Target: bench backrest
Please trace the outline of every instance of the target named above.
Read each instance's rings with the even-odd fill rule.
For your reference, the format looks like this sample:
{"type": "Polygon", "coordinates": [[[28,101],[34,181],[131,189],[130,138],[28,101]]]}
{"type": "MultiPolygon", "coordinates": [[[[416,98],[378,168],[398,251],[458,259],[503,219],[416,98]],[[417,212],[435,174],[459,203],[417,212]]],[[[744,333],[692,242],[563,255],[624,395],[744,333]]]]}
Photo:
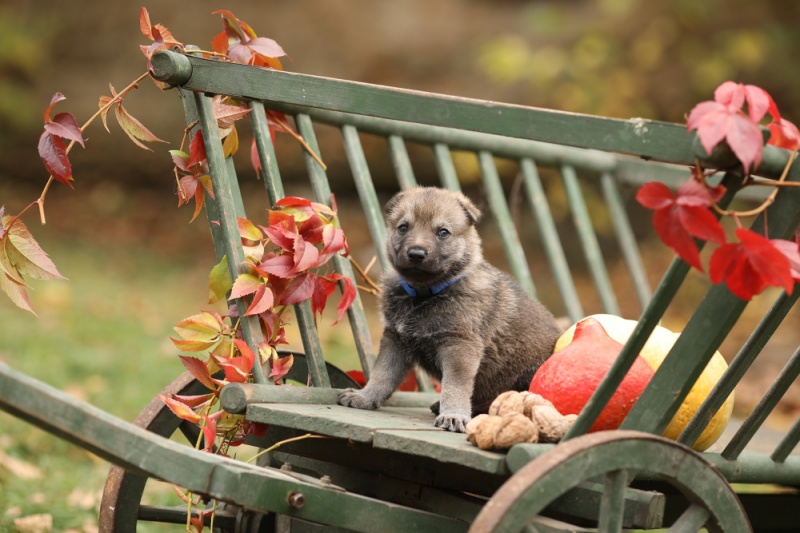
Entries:
{"type": "MultiPolygon", "coordinates": [[[[315,123],[339,127],[343,146],[380,265],[387,269],[380,195],[376,190],[361,141],[363,133],[385,138],[399,190],[417,184],[406,143],[430,146],[441,186],[455,190],[461,187],[450,152],[471,151],[478,157],[483,195],[503,245],[509,268],[526,290],[574,322],[589,312],[620,313],[619,302],[635,294],[643,311],[635,335],[568,437],[585,432],[618,384],[678,290],[690,267],[678,259],[669,268],[652,297],[620,188],[628,180],[675,179],[679,172],[648,160],[690,166],[698,156],[693,137],[680,125],[636,119],[625,121],[401,90],[244,66],[161,51],[152,60],[156,78],[182,88],[188,123],[202,128],[217,201],[206,203],[218,257],[226,254],[234,276],[238,274],[243,255],[235,218],[244,214],[233,161],[224,157],[209,97],[218,93],[245,100],[253,111],[249,114],[270,206],[283,196],[284,189],[264,110],[268,108],[292,116],[297,130],[311,150],[319,154],[315,123]],[[559,224],[553,218],[541,176],[545,167],[558,172],[574,224],[568,234],[576,237],[594,286],[591,299],[600,303],[587,305],[573,279],[559,224]],[[614,229],[616,246],[630,276],[630,287],[615,290],[587,206],[586,191],[600,193],[614,229]],[[543,252],[526,249],[519,236],[499,175],[496,158],[509,160],[516,166],[525,202],[537,229],[543,252]],[[528,259],[544,264],[543,253],[550,271],[534,283],[528,259]],[[617,155],[639,156],[641,161],[617,155]]],[[[667,359],[622,426],[660,434],[747,304],[721,286],[713,286],[703,300],[667,359]]],[[[782,294],[680,440],[691,444],[739,380],[797,299],[797,290],[790,296],[782,294]]],[[[767,221],[770,237],[789,237],[800,222],[800,190],[783,190],[767,213],[753,224],[758,227],[767,221]]],[[[296,310],[313,386],[331,386],[310,306],[300,304],[296,310]]],[[[361,303],[357,298],[348,314],[355,344],[364,372],[368,375],[376,353],[361,303]]],[[[331,204],[331,186],[326,172],[315,159],[305,152],[307,174],[314,201],[331,204]]],[[[777,177],[789,158],[785,151],[767,147],[758,173],[777,177]]],[[[744,446],[783,393],[779,390],[765,396],[765,405],[737,442],[744,446]]],[[[777,385],[784,391],[800,372],[798,352],[777,385]]],[[[260,335],[257,320],[244,322],[245,339],[255,345],[260,335]]],[[[348,259],[337,257],[335,267],[342,275],[354,278],[348,259]]],[[[741,178],[735,169],[724,176],[731,196],[741,178]]],[[[800,437],[797,425],[783,445],[791,450],[800,437]]],[[[800,169],[795,164],[788,179],[799,181],[800,169]]],[[[426,390],[431,385],[420,377],[420,387],[426,390]]]]}

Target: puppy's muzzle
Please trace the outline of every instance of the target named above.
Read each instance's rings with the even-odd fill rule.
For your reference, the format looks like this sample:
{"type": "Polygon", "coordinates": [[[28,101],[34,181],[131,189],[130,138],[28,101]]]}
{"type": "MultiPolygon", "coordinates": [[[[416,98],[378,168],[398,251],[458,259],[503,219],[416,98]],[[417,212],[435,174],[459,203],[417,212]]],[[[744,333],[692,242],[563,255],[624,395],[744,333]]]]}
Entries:
{"type": "Polygon", "coordinates": [[[418,247],[410,247],[407,252],[407,256],[410,261],[415,263],[419,263],[425,260],[428,254],[426,250],[422,248],[418,247]]]}

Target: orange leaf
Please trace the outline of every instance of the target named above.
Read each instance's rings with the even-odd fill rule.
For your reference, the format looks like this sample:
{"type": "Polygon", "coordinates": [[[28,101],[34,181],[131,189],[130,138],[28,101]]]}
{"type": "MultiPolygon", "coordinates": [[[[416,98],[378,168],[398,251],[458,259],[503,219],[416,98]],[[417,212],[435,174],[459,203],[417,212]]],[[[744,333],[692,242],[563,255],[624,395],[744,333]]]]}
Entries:
{"type": "Polygon", "coordinates": [[[165,395],[157,395],[169,408],[177,417],[195,424],[199,423],[201,417],[188,406],[182,402],[173,398],[171,398],[165,395]]]}

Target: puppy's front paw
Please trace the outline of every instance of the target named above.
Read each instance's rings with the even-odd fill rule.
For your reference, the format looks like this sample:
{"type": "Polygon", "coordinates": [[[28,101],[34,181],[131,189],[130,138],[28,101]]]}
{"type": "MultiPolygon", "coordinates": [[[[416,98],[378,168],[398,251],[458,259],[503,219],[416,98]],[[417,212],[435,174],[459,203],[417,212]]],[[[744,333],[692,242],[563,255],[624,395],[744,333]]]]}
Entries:
{"type": "Polygon", "coordinates": [[[434,425],[448,431],[464,433],[466,432],[466,425],[469,421],[471,417],[457,414],[440,414],[435,420],[434,425]]]}
{"type": "Polygon", "coordinates": [[[374,410],[380,407],[380,402],[370,397],[364,393],[364,389],[360,390],[349,388],[338,394],[337,403],[344,406],[361,409],[374,410]]]}

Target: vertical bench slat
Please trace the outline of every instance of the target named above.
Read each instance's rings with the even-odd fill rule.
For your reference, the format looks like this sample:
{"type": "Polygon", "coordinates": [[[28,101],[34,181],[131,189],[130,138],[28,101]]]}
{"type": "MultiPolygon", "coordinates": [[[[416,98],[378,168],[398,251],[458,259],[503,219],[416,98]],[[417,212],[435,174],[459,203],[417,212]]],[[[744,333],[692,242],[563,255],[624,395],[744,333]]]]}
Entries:
{"type": "MultiPolygon", "coordinates": [[[[375,358],[375,353],[366,318],[361,297],[357,292],[356,297],[348,310],[348,318],[359,358],[365,377],[369,377],[375,358]]],[[[310,157],[305,160],[309,166],[313,164],[317,170],[313,172],[311,182],[315,200],[330,206],[332,199],[332,194],[326,172],[310,157]]],[[[305,139],[315,152],[319,154],[319,148],[310,118],[306,115],[298,116],[298,128],[305,139]]],[[[334,258],[334,265],[337,272],[355,281],[353,270],[349,260],[337,254],[334,258]]]]}
{"type": "Polygon", "coordinates": [[[678,441],[688,446],[693,445],[714,415],[733,391],[734,387],[738,384],[795,303],[800,295],[800,290],[794,290],[792,296],[782,293],[741,348],[719,380],[680,435],[678,441]]]}
{"type": "Polygon", "coordinates": [[[623,204],[616,179],[609,172],[602,172],[601,177],[601,185],[612,216],[613,225],[619,245],[631,276],[640,306],[643,310],[652,296],[652,292],[650,287],[629,218],[623,204]]]}
{"type": "Polygon", "coordinates": [[[567,315],[572,322],[576,322],[585,316],[576,289],[556,227],[536,165],[531,158],[523,158],[519,162],[524,185],[530,207],[537,224],[544,248],[549,261],[556,284],[562,297],[567,315]]]}
{"type": "Polygon", "coordinates": [[[490,207],[498,227],[505,252],[512,273],[528,295],[535,298],[536,291],[520,241],[508,207],[494,160],[493,155],[487,151],[479,151],[478,156],[484,187],[490,207]]]}
{"type": "Polygon", "coordinates": [[[249,105],[251,122],[259,159],[261,164],[260,176],[266,188],[271,206],[274,205],[277,201],[285,196],[275,152],[263,103],[259,101],[252,101],[249,105]]]}
{"type": "Polygon", "coordinates": [[[562,165],[561,172],[572,215],[587,262],[604,310],[607,314],[620,315],[619,307],[603,259],[599,244],[590,219],[588,210],[580,187],[575,169],[569,165],[562,165]]]}
{"type": "Polygon", "coordinates": [[[794,353],[777,378],[772,384],[720,455],[729,460],[735,460],[749,442],[800,373],[800,346],[794,353]]]}
{"type": "Polygon", "coordinates": [[[351,125],[344,125],[341,129],[346,153],[362,207],[376,250],[381,267],[385,272],[391,268],[385,249],[386,231],[382,216],[382,209],[375,190],[356,128],[351,125]]]}
{"type": "MultiPolygon", "coordinates": [[[[211,175],[212,182],[218,207],[219,225],[225,247],[224,252],[227,257],[231,278],[235,280],[243,270],[242,264],[245,259],[238,228],[237,215],[244,215],[241,205],[241,195],[238,191],[238,183],[231,164],[225,158],[219,138],[219,133],[210,98],[197,93],[195,97],[195,103],[199,117],[198,117],[203,133],[204,142],[209,168],[214,169],[211,175]]],[[[244,317],[247,307],[245,299],[239,298],[237,302],[244,339],[256,354],[258,345],[264,339],[257,316],[244,317]]],[[[267,383],[261,364],[253,366],[254,380],[258,383],[267,383]]]]}
{"type": "Polygon", "coordinates": [[[783,463],[800,441],[800,418],[795,421],[792,427],[779,444],[771,456],[772,460],[778,463],[783,463]]]}
{"type": "Polygon", "coordinates": [[[433,146],[436,169],[443,187],[455,191],[460,191],[461,187],[457,175],[449,147],[443,143],[435,143],[433,146]]]}
{"type": "Polygon", "coordinates": [[[417,186],[417,182],[414,173],[404,139],[398,135],[389,135],[388,142],[392,162],[399,183],[402,189],[408,189],[417,186]]]}

